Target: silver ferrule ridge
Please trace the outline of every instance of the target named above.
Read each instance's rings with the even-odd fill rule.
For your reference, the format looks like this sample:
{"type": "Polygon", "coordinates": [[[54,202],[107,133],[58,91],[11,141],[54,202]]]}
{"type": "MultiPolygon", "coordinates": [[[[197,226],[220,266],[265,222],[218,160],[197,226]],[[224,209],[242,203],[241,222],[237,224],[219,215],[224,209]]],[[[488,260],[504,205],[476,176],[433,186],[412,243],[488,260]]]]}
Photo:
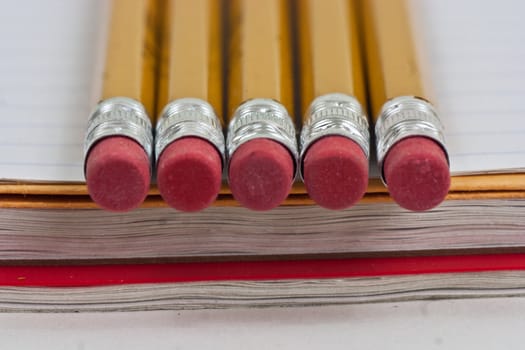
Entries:
{"type": "Polygon", "coordinates": [[[231,159],[238,147],[247,142],[254,139],[265,138],[273,140],[280,143],[285,146],[293,158],[295,168],[297,172],[298,151],[295,128],[294,124],[285,107],[277,101],[270,99],[257,98],[244,102],[237,108],[229,125],[227,140],[227,150],[228,158],[231,159]]]}
{"type": "Polygon", "coordinates": [[[196,98],[182,98],[173,101],[166,105],[160,116],[156,126],[155,153],[157,162],[165,148],[178,139],[191,136],[201,138],[211,143],[217,150],[220,153],[223,165],[225,164],[225,143],[224,136],[221,124],[212,106],[206,101],[196,98]]]}
{"type": "Polygon", "coordinates": [[[383,168],[384,158],[392,147],[398,142],[405,138],[415,136],[420,136],[429,138],[435,141],[442,147],[449,163],[449,157],[445,145],[444,128],[435,109],[432,104],[420,98],[412,96],[400,96],[387,101],[382,108],[375,126],[377,157],[379,167],[382,181],[386,184],[384,177],[383,168]]]}
{"type": "Polygon", "coordinates": [[[88,154],[93,146],[99,141],[110,136],[124,136],[135,140],[145,151],[151,163],[153,147],[153,133],[150,119],[143,105],[139,102],[131,98],[123,97],[112,97],[104,100],[97,104],[89,119],[84,144],[84,173],[88,154]]]}
{"type": "Polygon", "coordinates": [[[301,150],[300,157],[301,162],[300,173],[302,178],[302,166],[305,154],[308,149],[314,142],[323,137],[332,135],[343,136],[355,141],[361,148],[368,159],[370,152],[370,137],[368,120],[358,100],[351,96],[345,94],[333,93],[317,97],[310,105],[306,112],[305,121],[301,132],[300,141],[301,150]]]}

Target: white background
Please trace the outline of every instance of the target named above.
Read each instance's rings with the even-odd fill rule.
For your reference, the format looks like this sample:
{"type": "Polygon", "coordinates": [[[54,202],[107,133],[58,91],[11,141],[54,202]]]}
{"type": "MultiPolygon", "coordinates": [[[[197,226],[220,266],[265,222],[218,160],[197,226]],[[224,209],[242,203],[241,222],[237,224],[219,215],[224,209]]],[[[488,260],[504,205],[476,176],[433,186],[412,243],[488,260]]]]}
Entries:
{"type": "Polygon", "coordinates": [[[63,314],[0,314],[0,349],[80,349],[229,349],[405,349],[523,349],[525,322],[525,298],[448,300],[300,308],[178,311],[119,313],[63,314]]]}

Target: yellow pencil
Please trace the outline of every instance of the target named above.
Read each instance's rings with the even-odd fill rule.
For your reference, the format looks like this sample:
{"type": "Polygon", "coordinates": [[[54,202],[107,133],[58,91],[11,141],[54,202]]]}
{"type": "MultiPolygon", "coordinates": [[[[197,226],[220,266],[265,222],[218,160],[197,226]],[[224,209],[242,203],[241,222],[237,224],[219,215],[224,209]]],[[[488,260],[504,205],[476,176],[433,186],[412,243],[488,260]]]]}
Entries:
{"type": "Polygon", "coordinates": [[[374,117],[378,162],[383,180],[387,186],[391,195],[398,204],[410,210],[421,211],[435,207],[446,197],[450,184],[450,175],[443,133],[443,127],[436,112],[424,90],[418,61],[415,52],[407,5],[404,0],[361,0],[361,5],[364,28],[371,104],[374,117]]]}
{"type": "Polygon", "coordinates": [[[109,34],[101,100],[89,120],[85,143],[85,173],[88,190],[92,199],[103,208],[114,211],[127,211],[140,205],[146,196],[150,187],[152,146],[153,139],[150,116],[154,115],[154,102],[158,53],[158,15],[161,11],[160,2],[153,0],[114,0],[112,4],[109,34]]]}
{"type": "Polygon", "coordinates": [[[354,2],[347,0],[297,0],[299,53],[303,126],[301,134],[301,172],[308,194],[317,204],[330,209],[343,209],[355,204],[366,192],[368,180],[369,135],[367,118],[361,106],[365,97],[360,45],[357,29],[357,15],[354,2]]]}
{"type": "Polygon", "coordinates": [[[233,196],[244,206],[256,210],[269,210],[279,205],[287,196],[292,186],[296,170],[297,148],[294,125],[288,113],[292,108],[291,39],[289,9],[289,2],[282,0],[235,0],[230,2],[230,21],[231,36],[229,46],[229,112],[234,114],[229,124],[227,143],[229,162],[228,179],[233,196]]]}
{"type": "Polygon", "coordinates": [[[221,2],[217,0],[168,0],[163,37],[163,57],[161,69],[161,85],[158,104],[159,110],[164,109],[157,123],[156,136],[157,183],[161,196],[171,206],[179,210],[194,211],[204,209],[216,199],[222,183],[222,167],[224,156],[224,139],[221,123],[215,112],[222,113],[223,100],[222,85],[223,39],[222,10],[221,2]]]}

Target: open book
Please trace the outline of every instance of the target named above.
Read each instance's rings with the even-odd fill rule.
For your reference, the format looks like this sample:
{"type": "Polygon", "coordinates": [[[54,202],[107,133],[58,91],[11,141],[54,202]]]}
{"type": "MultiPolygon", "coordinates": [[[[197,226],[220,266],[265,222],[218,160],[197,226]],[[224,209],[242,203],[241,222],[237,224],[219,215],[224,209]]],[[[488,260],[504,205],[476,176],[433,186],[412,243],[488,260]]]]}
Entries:
{"type": "Polygon", "coordinates": [[[451,191],[447,201],[439,207],[426,213],[408,213],[389,201],[387,191],[377,178],[371,178],[368,192],[360,205],[344,211],[330,212],[313,206],[301,184],[296,184],[285,206],[267,213],[254,213],[237,207],[225,185],[214,207],[197,214],[183,214],[167,208],[154,187],[143,208],[128,214],[114,214],[95,210],[84,185],[82,144],[88,115],[99,97],[108,17],[108,2],[101,0],[47,1],[25,0],[17,3],[5,2],[0,17],[2,52],[0,91],[0,112],[4,119],[0,133],[0,215],[2,222],[0,260],[64,260],[244,256],[390,253],[525,248],[525,219],[522,214],[525,203],[525,129],[521,119],[525,112],[523,103],[525,72],[521,64],[525,59],[525,51],[522,46],[525,25],[520,16],[525,5],[514,2],[431,0],[410,2],[417,47],[425,68],[426,82],[432,89],[445,129],[453,177],[451,191]]]}

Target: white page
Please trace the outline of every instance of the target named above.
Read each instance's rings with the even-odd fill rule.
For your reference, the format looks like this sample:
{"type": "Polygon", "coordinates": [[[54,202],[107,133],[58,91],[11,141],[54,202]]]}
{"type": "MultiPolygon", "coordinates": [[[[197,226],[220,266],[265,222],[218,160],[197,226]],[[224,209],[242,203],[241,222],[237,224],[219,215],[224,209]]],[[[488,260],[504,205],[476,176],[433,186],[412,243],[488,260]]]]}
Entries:
{"type": "Polygon", "coordinates": [[[1,120],[0,137],[0,179],[9,179],[45,181],[83,181],[83,140],[89,114],[99,96],[102,76],[102,59],[107,28],[107,0],[24,0],[20,1],[2,0],[0,6],[0,116],[1,120]]]}
{"type": "Polygon", "coordinates": [[[411,7],[417,47],[422,57],[425,81],[430,88],[446,130],[445,134],[451,162],[452,174],[516,171],[525,170],[525,64],[525,22],[522,17],[525,12],[525,2],[513,0],[492,1],[488,0],[412,0],[411,7]]]}

